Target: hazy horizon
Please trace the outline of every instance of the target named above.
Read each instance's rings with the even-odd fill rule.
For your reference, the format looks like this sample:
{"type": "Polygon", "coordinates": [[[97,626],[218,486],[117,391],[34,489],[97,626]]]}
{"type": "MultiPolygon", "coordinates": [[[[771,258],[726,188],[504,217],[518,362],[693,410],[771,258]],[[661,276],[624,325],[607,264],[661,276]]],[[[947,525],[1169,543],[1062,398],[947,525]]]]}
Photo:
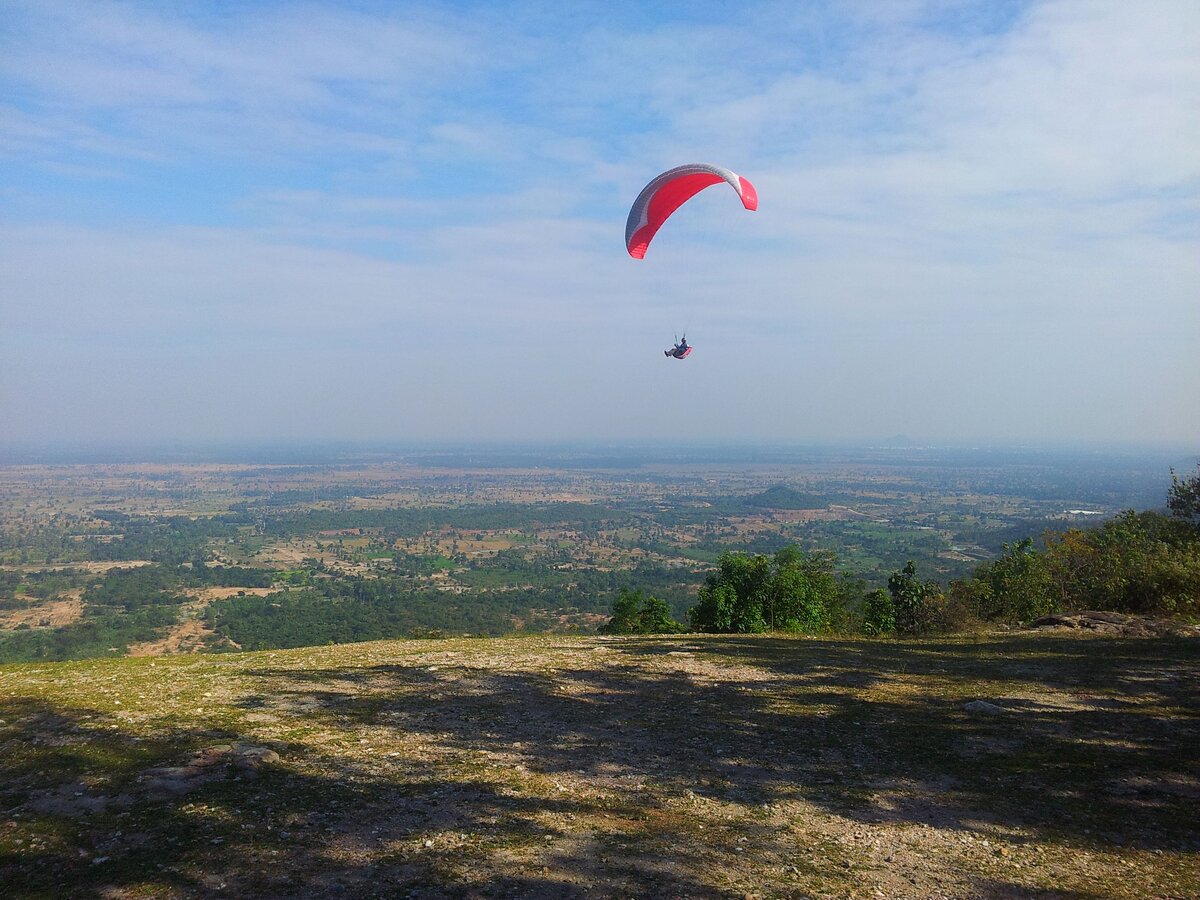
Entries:
{"type": "Polygon", "coordinates": [[[297,441],[226,442],[144,441],[109,442],[67,441],[0,441],[0,465],[165,465],[226,464],[312,465],[321,466],[400,461],[433,463],[442,459],[448,467],[505,467],[513,465],[603,467],[610,462],[620,466],[707,463],[804,463],[874,461],[886,464],[919,459],[985,466],[1016,464],[1131,464],[1156,468],[1167,482],[1171,468],[1183,474],[1200,463],[1200,450],[1186,444],[1017,443],[943,443],[918,441],[903,434],[871,441],[754,442],[672,441],[297,441]]]}
{"type": "Polygon", "coordinates": [[[803,444],[880,442],[900,433],[926,444],[1200,447],[1200,4],[922,0],[891,4],[748,2],[731,18],[726,4],[340,3],[157,4],[0,1],[0,445],[17,446],[584,443],[803,444]],[[725,188],[706,190],[666,225],[642,262],[624,254],[625,213],[643,185],[663,168],[697,160],[728,166],[757,184],[761,208],[748,214],[725,188]],[[684,329],[697,351],[687,361],[664,360],[662,350],[684,329]]]}

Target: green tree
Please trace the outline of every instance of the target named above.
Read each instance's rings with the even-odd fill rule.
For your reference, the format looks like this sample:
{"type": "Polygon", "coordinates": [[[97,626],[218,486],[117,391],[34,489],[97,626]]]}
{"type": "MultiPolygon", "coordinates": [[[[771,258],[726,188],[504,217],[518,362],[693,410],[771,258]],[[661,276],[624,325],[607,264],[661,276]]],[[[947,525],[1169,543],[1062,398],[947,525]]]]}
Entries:
{"type": "Polygon", "coordinates": [[[1005,544],[1003,556],[978,568],[974,577],[983,584],[983,589],[978,595],[980,615],[989,620],[1003,620],[1011,622],[1027,622],[1059,609],[1059,600],[1047,557],[1034,548],[1032,539],[1026,538],[1014,544],[1005,544]]]}
{"type": "Polygon", "coordinates": [[[631,591],[627,588],[621,588],[612,604],[610,620],[598,630],[602,633],[611,634],[634,634],[643,598],[642,591],[631,591]]]}
{"type": "Polygon", "coordinates": [[[896,630],[904,634],[923,634],[937,629],[941,625],[940,614],[943,599],[940,586],[935,582],[923,582],[916,577],[915,563],[910,560],[903,568],[889,576],[888,589],[895,611],[896,630]]]}
{"type": "Polygon", "coordinates": [[[796,546],[780,549],[775,555],[767,593],[767,622],[770,628],[814,633],[829,630],[843,601],[843,585],[833,569],[835,558],[827,554],[806,554],[796,546]]]}
{"type": "Polygon", "coordinates": [[[722,582],[718,579],[705,584],[699,591],[698,603],[687,611],[687,616],[693,628],[700,631],[720,633],[735,632],[734,624],[739,604],[738,594],[732,584],[722,582]]]}
{"type": "Polygon", "coordinates": [[[1168,506],[1173,516],[1194,524],[1200,525],[1200,463],[1198,463],[1196,473],[1181,480],[1173,470],[1171,470],[1172,484],[1168,494],[1168,506]]]}
{"type": "Polygon", "coordinates": [[[825,553],[806,554],[797,546],[780,549],[773,557],[726,552],[718,558],[716,571],[709,574],[699,593],[698,602],[687,614],[694,628],[702,631],[734,633],[752,633],[775,629],[816,633],[844,626],[848,620],[847,597],[859,589],[835,572],[836,557],[825,553]]]}
{"type": "Polygon", "coordinates": [[[895,607],[891,596],[885,589],[877,588],[869,593],[864,599],[861,610],[863,623],[863,631],[869,635],[880,635],[896,631],[896,620],[895,607]]]}
{"type": "Polygon", "coordinates": [[[717,571],[709,574],[700,590],[697,604],[687,612],[693,626],[701,631],[731,633],[755,633],[767,630],[767,623],[764,618],[764,607],[769,601],[768,591],[771,577],[770,559],[761,555],[751,557],[740,553],[726,552],[717,559],[717,571]]]}
{"type": "Polygon", "coordinates": [[[612,615],[609,621],[599,629],[600,633],[611,634],[653,634],[676,633],[683,630],[683,626],[671,617],[668,604],[664,600],[651,596],[647,596],[640,590],[631,591],[627,588],[621,588],[612,604],[612,615]]]}
{"type": "Polygon", "coordinates": [[[683,625],[672,618],[668,604],[663,600],[649,595],[643,600],[637,618],[637,634],[662,634],[677,633],[683,630],[683,625]]]}

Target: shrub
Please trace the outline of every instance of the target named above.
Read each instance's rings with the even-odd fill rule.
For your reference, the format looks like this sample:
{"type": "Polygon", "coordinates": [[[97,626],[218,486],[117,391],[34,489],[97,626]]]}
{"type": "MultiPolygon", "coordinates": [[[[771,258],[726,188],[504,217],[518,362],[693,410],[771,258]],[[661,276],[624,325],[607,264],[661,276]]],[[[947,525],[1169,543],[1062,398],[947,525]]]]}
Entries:
{"type": "MultiPolygon", "coordinates": [[[[1055,611],[1060,607],[1060,592],[1056,591],[1050,568],[1046,557],[1034,548],[1032,539],[1027,538],[1014,544],[1005,544],[1003,556],[977,568],[973,576],[978,585],[973,595],[975,607],[982,618],[990,621],[1027,622],[1055,611]]],[[[961,591],[956,597],[963,597],[961,591]]]]}
{"type": "Polygon", "coordinates": [[[861,609],[862,621],[862,630],[869,635],[879,635],[891,633],[896,630],[896,622],[895,607],[891,596],[885,589],[877,588],[865,596],[861,609]]]}
{"type": "Polygon", "coordinates": [[[781,549],[773,557],[726,552],[718,558],[716,571],[709,574],[699,594],[698,603],[688,611],[689,620],[696,629],[709,632],[752,633],[776,629],[795,632],[818,633],[846,627],[849,622],[848,598],[860,591],[856,584],[838,576],[834,568],[836,560],[831,554],[807,554],[794,546],[781,549]]]}
{"type": "Polygon", "coordinates": [[[940,586],[935,582],[923,582],[916,577],[915,563],[910,560],[903,569],[889,576],[888,589],[895,612],[895,625],[898,632],[908,635],[918,635],[944,628],[943,613],[944,600],[940,586]]]}
{"type": "Polygon", "coordinates": [[[1196,616],[1200,611],[1200,529],[1179,516],[1170,517],[1159,513],[1126,511],[1093,530],[1074,529],[1045,535],[1045,550],[1037,551],[1029,540],[1006,546],[1004,556],[978,567],[970,578],[951,585],[950,606],[961,612],[973,609],[987,621],[1026,622],[1053,611],[1094,609],[1130,613],[1196,616]]]}
{"type": "Polygon", "coordinates": [[[1200,463],[1198,463],[1196,473],[1184,479],[1180,479],[1175,472],[1171,470],[1172,484],[1168,496],[1168,506],[1171,511],[1172,515],[1185,522],[1200,525],[1200,463]]]}
{"type": "Polygon", "coordinates": [[[648,634],[654,634],[677,633],[683,630],[683,625],[672,618],[666,601],[652,596],[643,599],[637,620],[637,633],[648,634]]]}
{"type": "Polygon", "coordinates": [[[768,630],[762,613],[770,578],[770,564],[767,557],[760,555],[751,557],[738,553],[727,552],[718,557],[718,571],[709,574],[700,590],[697,605],[688,610],[688,617],[694,627],[701,631],[732,633],[755,633],[768,630]]]}
{"type": "Polygon", "coordinates": [[[675,633],[682,631],[684,626],[671,618],[669,608],[666,602],[653,596],[646,597],[641,590],[632,591],[622,587],[612,605],[612,616],[608,623],[600,627],[600,633],[611,634],[652,634],[675,633]]]}

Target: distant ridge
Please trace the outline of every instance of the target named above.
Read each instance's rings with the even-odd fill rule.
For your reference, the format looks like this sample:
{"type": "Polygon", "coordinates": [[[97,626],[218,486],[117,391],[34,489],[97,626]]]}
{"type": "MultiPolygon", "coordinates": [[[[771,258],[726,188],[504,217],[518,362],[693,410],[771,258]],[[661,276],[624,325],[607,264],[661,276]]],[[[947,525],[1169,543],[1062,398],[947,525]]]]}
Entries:
{"type": "Polygon", "coordinates": [[[745,501],[747,505],[764,508],[779,509],[823,509],[828,505],[827,500],[823,497],[802,492],[788,486],[780,484],[772,486],[758,494],[747,497],[745,501]]]}

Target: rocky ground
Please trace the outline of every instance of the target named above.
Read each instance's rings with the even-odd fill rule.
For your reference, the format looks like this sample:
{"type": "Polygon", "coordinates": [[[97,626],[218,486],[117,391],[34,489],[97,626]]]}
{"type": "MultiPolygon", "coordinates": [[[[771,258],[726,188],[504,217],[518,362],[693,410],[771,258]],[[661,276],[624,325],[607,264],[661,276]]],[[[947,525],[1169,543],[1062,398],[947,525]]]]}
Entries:
{"type": "Polygon", "coordinates": [[[1098,634],[1127,637],[1200,637],[1200,627],[1168,619],[1158,619],[1142,616],[1136,616],[1106,611],[1082,611],[1048,615],[1031,622],[1032,629],[1069,629],[1089,631],[1098,634]]]}
{"type": "Polygon", "coordinates": [[[0,878],[6,896],[521,897],[1200,897],[1200,768],[1194,751],[1200,737],[1200,640],[1179,638],[1127,639],[1059,632],[908,641],[812,640],[771,637],[533,638],[390,642],[265,653],[0,666],[0,878]]]}

